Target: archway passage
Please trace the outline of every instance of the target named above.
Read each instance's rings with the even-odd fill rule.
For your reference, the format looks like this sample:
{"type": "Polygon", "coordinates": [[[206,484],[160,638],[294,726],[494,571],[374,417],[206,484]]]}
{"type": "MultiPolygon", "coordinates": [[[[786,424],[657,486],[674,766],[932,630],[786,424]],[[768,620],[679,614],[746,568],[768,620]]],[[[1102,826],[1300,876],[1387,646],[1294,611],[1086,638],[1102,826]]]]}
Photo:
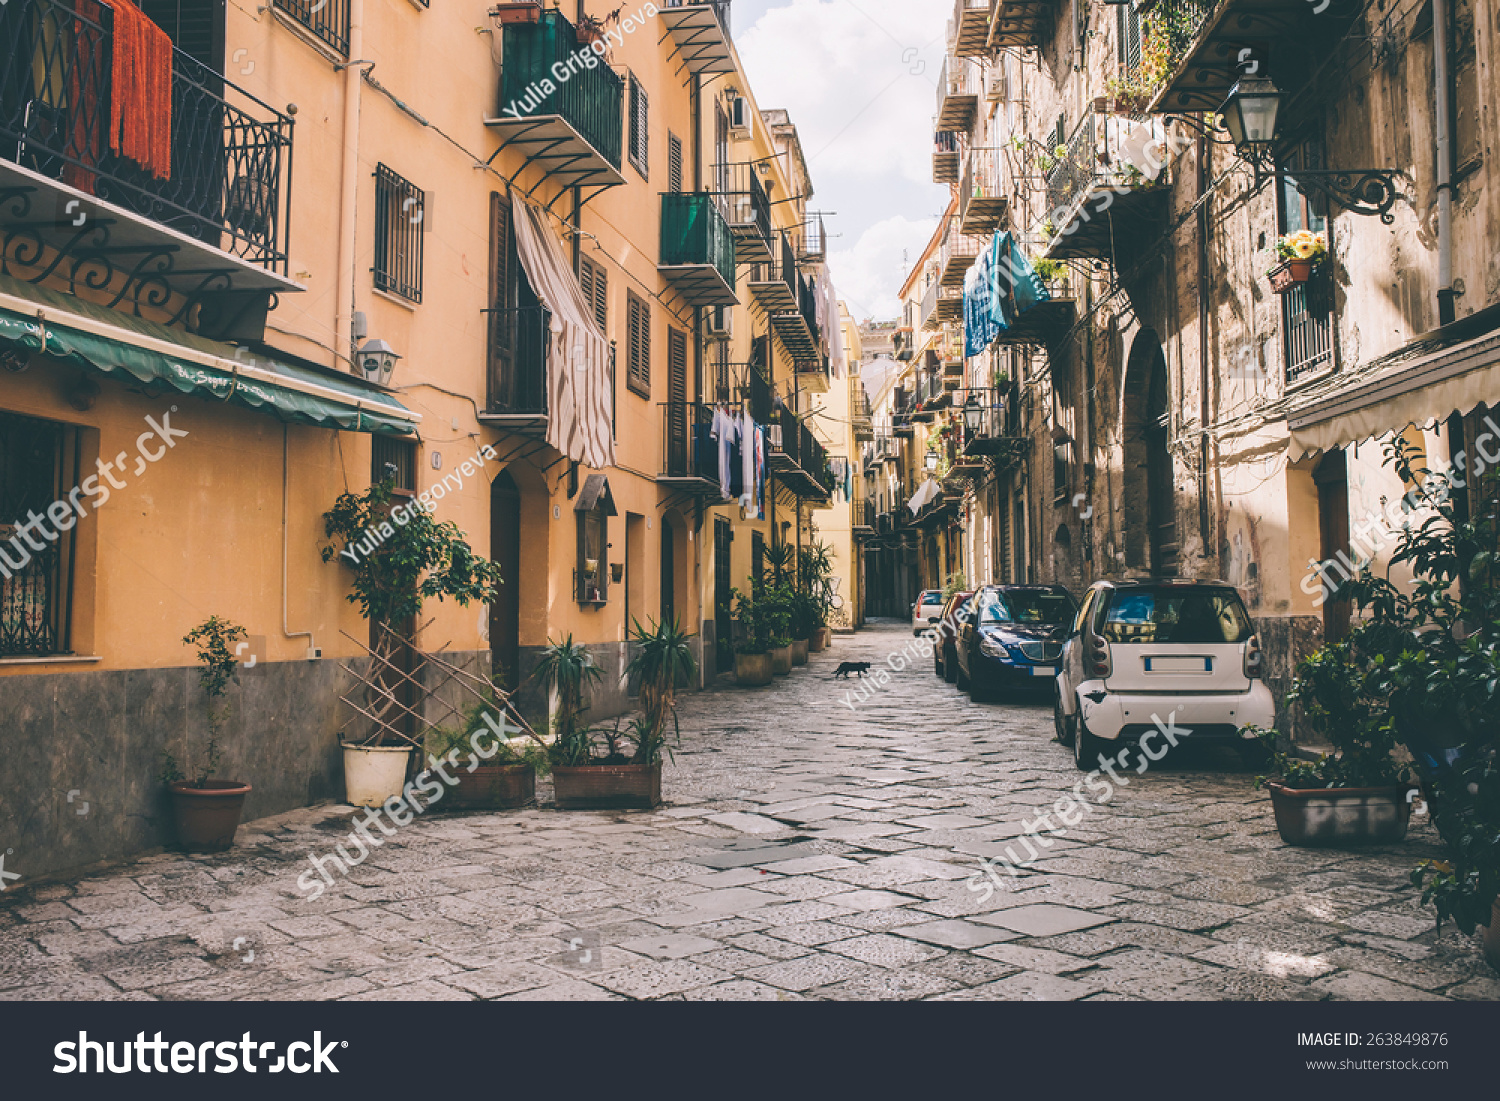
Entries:
{"type": "Polygon", "coordinates": [[[1136,335],[1126,367],[1122,399],[1125,541],[1127,567],[1148,571],[1155,576],[1169,576],[1178,572],[1178,543],[1168,422],[1168,380],[1164,356],[1157,335],[1149,328],[1136,335]],[[1132,517],[1142,520],[1131,524],[1132,517]]]}
{"type": "Polygon", "coordinates": [[[514,689],[517,683],[520,643],[521,500],[520,492],[509,472],[503,470],[491,485],[491,557],[500,570],[501,581],[496,599],[490,606],[489,628],[493,669],[506,689],[514,689]]]}

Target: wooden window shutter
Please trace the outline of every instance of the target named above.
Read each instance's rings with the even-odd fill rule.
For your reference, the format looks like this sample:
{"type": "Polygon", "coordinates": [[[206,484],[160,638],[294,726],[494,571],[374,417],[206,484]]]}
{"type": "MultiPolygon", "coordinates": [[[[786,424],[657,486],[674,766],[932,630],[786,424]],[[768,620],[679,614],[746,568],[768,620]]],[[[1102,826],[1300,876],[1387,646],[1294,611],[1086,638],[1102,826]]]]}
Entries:
{"type": "Polygon", "coordinates": [[[579,259],[579,282],[585,301],[591,306],[601,334],[607,336],[607,274],[603,266],[584,258],[579,259]]]}
{"type": "Polygon", "coordinates": [[[668,337],[669,401],[681,403],[687,401],[687,339],[685,333],[675,328],[669,328],[668,337]]]}
{"type": "Polygon", "coordinates": [[[632,72],[630,76],[629,91],[629,152],[631,161],[644,178],[649,178],[648,103],[646,92],[637,77],[632,72]]]}
{"type": "Polygon", "coordinates": [[[668,174],[667,191],[674,193],[683,191],[683,149],[681,140],[674,134],[669,132],[667,148],[667,166],[668,174]]]}
{"type": "Polygon", "coordinates": [[[510,203],[507,197],[497,192],[492,192],[490,206],[489,275],[489,345],[488,368],[489,400],[491,408],[500,408],[509,403],[514,383],[513,360],[513,334],[515,315],[511,310],[514,284],[512,258],[514,250],[510,203]]]}
{"type": "Polygon", "coordinates": [[[632,390],[644,397],[650,397],[650,319],[649,306],[633,292],[628,292],[628,372],[627,381],[632,390]]]}

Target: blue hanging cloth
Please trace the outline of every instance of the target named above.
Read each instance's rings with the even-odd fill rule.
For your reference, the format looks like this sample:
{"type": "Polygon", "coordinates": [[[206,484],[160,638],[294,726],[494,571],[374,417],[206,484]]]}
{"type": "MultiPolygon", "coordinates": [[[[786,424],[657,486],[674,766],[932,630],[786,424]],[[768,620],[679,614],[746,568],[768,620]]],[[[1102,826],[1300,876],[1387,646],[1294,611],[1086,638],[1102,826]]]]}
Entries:
{"type": "Polygon", "coordinates": [[[965,357],[981,355],[1007,325],[998,301],[996,273],[997,241],[993,237],[964,276],[963,300],[965,357]]]}

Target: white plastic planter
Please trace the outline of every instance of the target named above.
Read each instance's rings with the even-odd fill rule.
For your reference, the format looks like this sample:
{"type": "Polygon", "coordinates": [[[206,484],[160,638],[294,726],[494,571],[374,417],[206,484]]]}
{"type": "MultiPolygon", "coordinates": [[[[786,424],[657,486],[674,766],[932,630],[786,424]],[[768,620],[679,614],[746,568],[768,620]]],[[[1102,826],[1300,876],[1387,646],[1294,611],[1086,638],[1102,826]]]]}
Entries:
{"type": "Polygon", "coordinates": [[[381,806],[387,799],[402,793],[411,748],[403,746],[356,746],[345,744],[343,748],[347,802],[355,806],[368,807],[381,806]]]}

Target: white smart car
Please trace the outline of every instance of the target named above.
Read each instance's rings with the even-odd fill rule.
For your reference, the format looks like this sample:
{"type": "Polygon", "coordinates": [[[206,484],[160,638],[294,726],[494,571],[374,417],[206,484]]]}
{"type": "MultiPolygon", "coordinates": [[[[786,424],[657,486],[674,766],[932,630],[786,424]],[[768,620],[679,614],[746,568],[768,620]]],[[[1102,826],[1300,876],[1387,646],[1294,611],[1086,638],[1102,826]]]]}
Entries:
{"type": "Polygon", "coordinates": [[[923,590],[912,607],[912,623],[914,635],[919,635],[924,631],[936,627],[942,614],[945,598],[940,590],[923,590]]]}
{"type": "MultiPolygon", "coordinates": [[[[1088,771],[1100,766],[1099,756],[1116,757],[1121,743],[1136,743],[1156,731],[1155,742],[1165,741],[1163,726],[1187,733],[1192,742],[1231,741],[1240,746],[1259,746],[1244,726],[1272,727],[1276,715],[1273,695],[1261,677],[1261,655],[1254,629],[1237,590],[1225,582],[1188,579],[1144,579],[1095,583],[1087,592],[1062,651],[1055,706],[1055,724],[1060,742],[1073,748],[1076,767],[1088,771]]],[[[1153,760],[1166,750],[1152,752],[1140,747],[1153,760]]]]}

